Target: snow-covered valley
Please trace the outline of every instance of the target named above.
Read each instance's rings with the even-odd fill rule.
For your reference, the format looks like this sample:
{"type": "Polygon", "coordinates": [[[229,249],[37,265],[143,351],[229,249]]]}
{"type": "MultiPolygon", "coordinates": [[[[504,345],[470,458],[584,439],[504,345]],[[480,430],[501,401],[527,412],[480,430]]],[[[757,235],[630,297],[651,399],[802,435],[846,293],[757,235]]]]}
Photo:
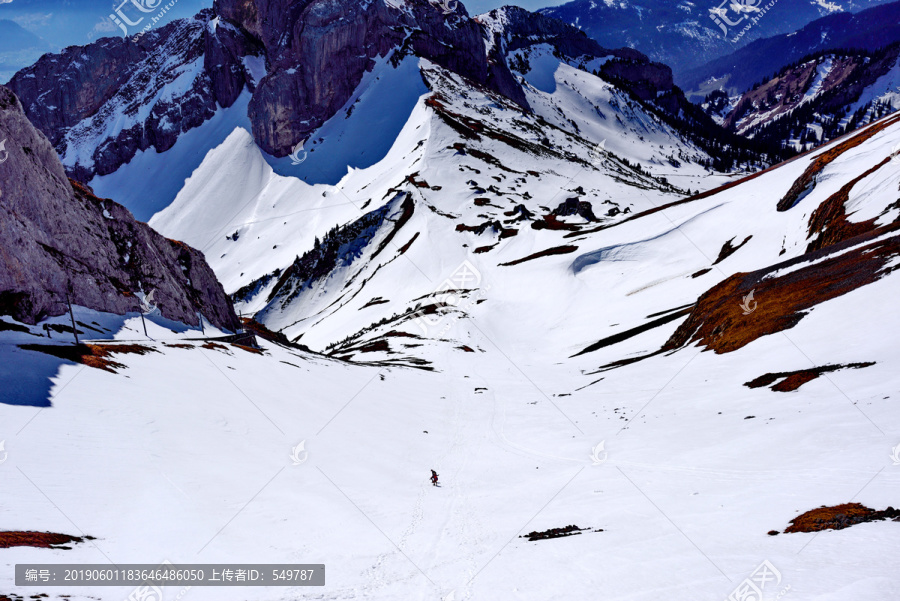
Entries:
{"type": "Polygon", "coordinates": [[[900,250],[900,118],[891,115],[786,163],[758,172],[746,164],[724,173],[709,168],[714,152],[621,87],[592,73],[613,56],[566,56],[547,44],[513,47],[501,12],[479,17],[491,55],[521,66],[515,76],[529,109],[424,57],[375,62],[343,106],[287,158],[264,153],[242,116],[249,93],[159,154],[151,149],[93,183],[102,195],[130,197],[136,210],[156,211],[149,226],[202,252],[243,319],[242,332],[166,319],[141,295],[145,314],[111,315],[77,305],[67,314],[29,323],[0,317],[0,531],[61,533],[84,538],[62,547],[0,548],[0,597],[115,601],[133,596],[131,587],[15,587],[15,563],[315,563],[328,568],[325,587],[166,589],[164,599],[465,600],[888,600],[900,596],[895,560],[900,523],[895,519],[852,520],[841,514],[835,529],[791,533],[792,520],[813,509],[855,503],[880,511],[900,504],[900,370],[896,368],[900,250]],[[71,345],[73,320],[82,335],[80,348],[71,345]],[[764,565],[768,579],[751,580],[764,565]]]}

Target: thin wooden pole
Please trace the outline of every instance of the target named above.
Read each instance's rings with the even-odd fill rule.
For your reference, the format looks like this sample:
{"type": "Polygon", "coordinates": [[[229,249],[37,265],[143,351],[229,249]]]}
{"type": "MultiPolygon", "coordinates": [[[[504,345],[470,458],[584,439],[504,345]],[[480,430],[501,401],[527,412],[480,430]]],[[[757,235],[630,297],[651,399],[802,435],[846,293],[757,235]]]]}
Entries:
{"type": "Polygon", "coordinates": [[[79,342],[77,328],[71,303],[67,292],[66,298],[69,310],[73,331],[74,336],[76,345],[80,343],[79,342]]]}

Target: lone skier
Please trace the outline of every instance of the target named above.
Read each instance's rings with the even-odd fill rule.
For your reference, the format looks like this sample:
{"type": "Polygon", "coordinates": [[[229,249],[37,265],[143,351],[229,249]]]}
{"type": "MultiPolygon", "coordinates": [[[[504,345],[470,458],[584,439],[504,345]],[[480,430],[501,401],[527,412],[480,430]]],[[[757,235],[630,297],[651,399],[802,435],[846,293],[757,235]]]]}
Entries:
{"type": "Polygon", "coordinates": [[[431,481],[433,485],[434,486],[438,486],[438,479],[439,477],[435,470],[432,469],[431,472],[432,473],[431,477],[431,481]]]}

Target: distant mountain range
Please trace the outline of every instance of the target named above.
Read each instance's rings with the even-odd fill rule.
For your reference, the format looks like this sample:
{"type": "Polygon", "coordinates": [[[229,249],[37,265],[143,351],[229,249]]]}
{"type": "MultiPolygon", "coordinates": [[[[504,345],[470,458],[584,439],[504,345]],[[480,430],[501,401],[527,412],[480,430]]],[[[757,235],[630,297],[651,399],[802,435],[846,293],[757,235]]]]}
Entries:
{"type": "Polygon", "coordinates": [[[855,14],[835,14],[814,21],[796,31],[755,41],[737,51],[684,72],[679,80],[681,87],[694,99],[701,98],[714,89],[723,88],[731,95],[743,93],[756,84],[769,78],[785,66],[817,52],[844,48],[874,51],[900,40],[900,1],[864,10],[855,14]]]}
{"type": "MultiPolygon", "coordinates": [[[[792,32],[818,18],[836,13],[854,12],[882,3],[877,0],[837,0],[829,2],[822,0],[779,0],[751,26],[742,33],[762,8],[759,0],[734,3],[709,1],[699,3],[687,0],[671,2],[667,0],[625,0],[615,1],[575,0],[564,5],[542,9],[542,13],[573,24],[607,47],[631,47],[639,50],[655,60],[672,66],[678,85],[685,87],[685,75],[700,66],[745,46],[755,40],[792,32]],[[733,5],[739,5],[743,12],[734,12],[733,5]],[[713,11],[717,12],[717,22],[710,17],[713,11]]],[[[770,56],[768,60],[784,62],[783,57],[770,56]]]]}
{"type": "MultiPolygon", "coordinates": [[[[275,163],[296,153],[302,141],[312,157],[302,168],[308,181],[335,183],[346,175],[348,167],[365,167],[389,149],[401,123],[377,137],[379,125],[423,93],[421,75],[398,76],[403,59],[424,59],[499,94],[522,109],[532,109],[527,92],[529,78],[561,62],[557,54],[590,76],[632,96],[653,119],[667,124],[704,152],[698,160],[726,171],[738,163],[760,163],[761,155],[740,146],[743,140],[722,130],[674,86],[671,70],[634,50],[608,50],[576,28],[546,16],[514,8],[473,18],[460,10],[447,16],[426,0],[408,0],[401,11],[383,2],[329,7],[329,22],[307,14],[308,10],[325,11],[327,3],[315,3],[294,16],[296,22],[280,21],[273,16],[293,14],[282,6],[271,5],[265,13],[245,12],[242,2],[223,2],[192,17],[157,28],[139,39],[111,39],[49,55],[15,75],[8,86],[21,98],[29,118],[53,142],[70,176],[95,186],[101,194],[118,197],[141,218],[148,218],[171,202],[206,153],[239,126],[250,131],[256,144],[275,163]],[[364,127],[375,153],[361,157],[358,144],[340,146],[341,157],[318,161],[335,120],[348,119],[368,107],[357,103],[360,87],[375,85],[371,77],[399,78],[397,101],[409,94],[400,106],[375,111],[364,127]],[[124,177],[125,171],[154,163],[153,156],[173,151],[179,155],[168,155],[167,177],[124,177]],[[108,190],[101,181],[120,179],[123,185],[108,190]],[[338,34],[333,29],[338,22],[345,23],[338,34]]],[[[621,116],[622,125],[644,127],[625,114],[621,116]]],[[[549,93],[556,87],[542,80],[537,83],[549,93]]]]}
{"type": "Polygon", "coordinates": [[[900,42],[877,51],[823,51],[785,67],[772,77],[742,94],[730,96],[723,90],[713,91],[705,100],[702,107],[730,131],[765,144],[774,145],[797,152],[805,151],[878,119],[900,108],[900,42]]]}
{"type": "Polygon", "coordinates": [[[5,19],[0,19],[0,53],[16,52],[20,50],[41,47],[49,48],[49,44],[36,35],[28,31],[13,21],[5,19]]]}
{"type": "Polygon", "coordinates": [[[12,20],[0,19],[0,82],[5,82],[17,71],[34,62],[43,53],[51,50],[52,46],[40,37],[28,31],[12,20]]]}

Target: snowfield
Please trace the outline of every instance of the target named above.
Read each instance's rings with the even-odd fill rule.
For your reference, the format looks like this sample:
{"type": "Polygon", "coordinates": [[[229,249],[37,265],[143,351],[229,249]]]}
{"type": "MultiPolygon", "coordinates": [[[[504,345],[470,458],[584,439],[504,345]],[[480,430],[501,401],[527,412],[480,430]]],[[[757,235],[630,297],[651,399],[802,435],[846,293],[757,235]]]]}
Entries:
{"type": "MultiPolygon", "coordinates": [[[[702,169],[703,153],[596,76],[542,57],[529,77],[530,116],[426,61],[419,65],[431,89],[410,106],[394,143],[353,166],[344,147],[322,144],[314,160],[352,167],[335,184],[326,176],[311,183],[276,171],[240,126],[209,152],[172,203],[150,221],[161,233],[201,248],[229,293],[260,283],[237,307],[296,344],[258,339],[261,351],[157,320],[145,338],[138,315],[115,319],[78,309],[76,319],[108,328],[94,337],[147,347],[146,354],[115,354],[116,374],[20,348],[43,331],[0,331],[2,385],[36,373],[25,390],[44,385],[43,402],[0,403],[0,440],[5,440],[0,521],[4,530],[36,530],[97,537],[66,550],[17,548],[0,551],[0,593],[114,601],[129,598],[130,588],[17,589],[12,580],[15,563],[325,563],[325,588],[192,588],[182,599],[247,600],[669,600],[727,599],[765,561],[778,572],[765,586],[765,599],[882,601],[900,597],[897,521],[863,523],[838,531],[770,535],[810,508],[857,502],[879,510],[900,504],[900,462],[891,458],[900,442],[899,313],[889,308],[900,293],[895,254],[875,278],[824,302],[829,287],[807,288],[812,304],[789,326],[722,353],[698,338],[659,353],[688,315],[653,325],[661,317],[706,306],[697,300],[737,275],[762,270],[754,295],[725,295],[733,320],[720,323],[717,336],[747,331],[784,304],[767,286],[841,254],[807,257],[813,212],[849,184],[846,223],[888,227],[896,221],[900,167],[889,159],[900,140],[900,123],[884,121],[849,148],[841,140],[730,187],[688,198],[687,191],[711,190],[734,179],[702,169]],[[790,392],[744,385],[765,374],[869,362],[869,367],[830,371],[790,392]],[[308,276],[304,266],[333,228],[342,258],[324,276],[308,276]],[[798,202],[785,211],[775,208],[803,173],[834,150],[798,202]],[[590,202],[596,220],[553,212],[570,197],[590,202]],[[575,536],[530,542],[523,535],[573,525],[588,529],[575,536]],[[348,227],[385,206],[387,216],[373,232],[348,227]],[[440,488],[429,485],[430,468],[440,473],[440,488]],[[649,356],[611,370],[610,363],[649,356]],[[436,293],[444,302],[427,313],[436,293]],[[521,220],[520,203],[534,216],[521,220]]],[[[339,112],[328,131],[362,145],[359,123],[339,112]]],[[[852,238],[842,252],[876,256],[870,241],[852,238]]],[[[835,217],[825,230],[829,235],[848,225],[835,217]]],[[[359,94],[384,95],[371,80],[359,94]]]]}

